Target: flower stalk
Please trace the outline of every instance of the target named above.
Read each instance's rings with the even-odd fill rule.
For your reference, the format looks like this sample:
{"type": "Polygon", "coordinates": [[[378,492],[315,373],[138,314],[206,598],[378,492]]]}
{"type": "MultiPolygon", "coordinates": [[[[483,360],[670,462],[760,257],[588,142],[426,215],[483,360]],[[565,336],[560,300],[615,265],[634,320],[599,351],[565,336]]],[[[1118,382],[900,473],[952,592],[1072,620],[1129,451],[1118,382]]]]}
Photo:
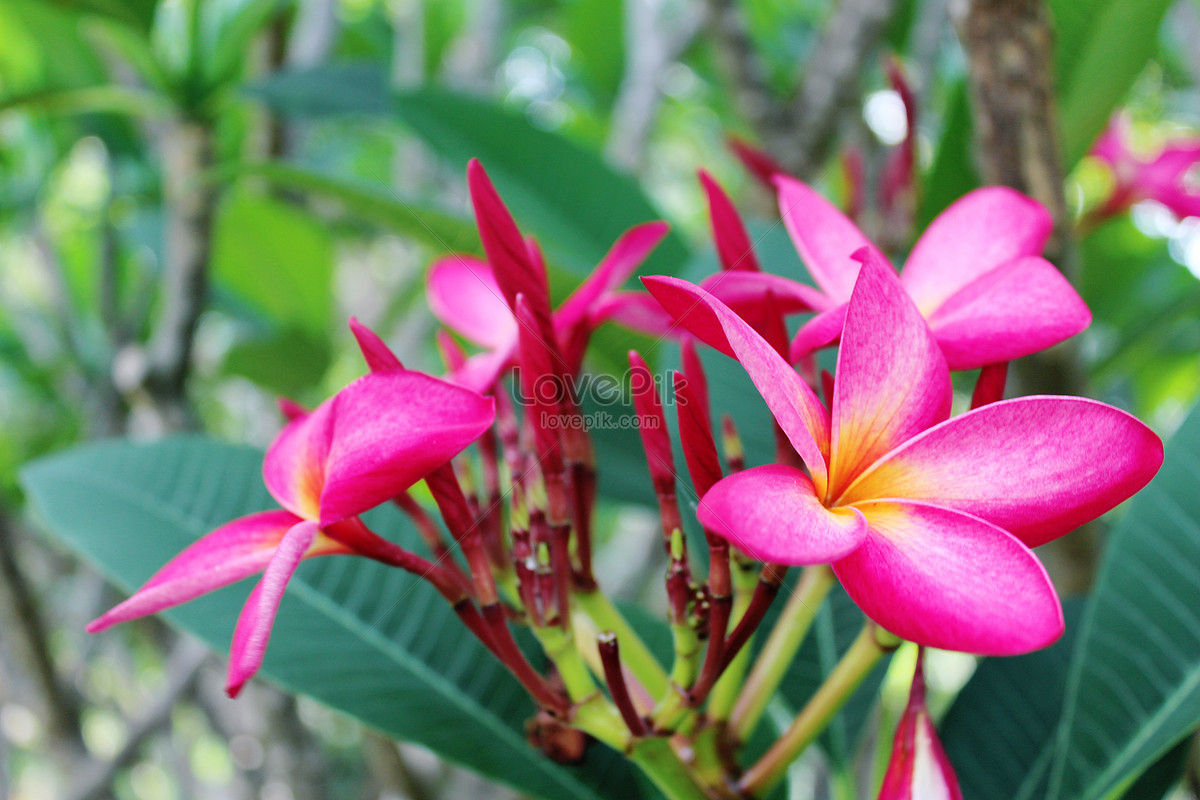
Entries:
{"type": "Polygon", "coordinates": [[[745,682],[729,719],[728,734],[734,742],[745,742],[751,736],[802,644],[824,600],[836,580],[829,565],[816,565],[804,568],[793,592],[788,598],[759,655],[745,682]]]}
{"type": "Polygon", "coordinates": [[[739,792],[748,797],[766,797],[786,774],[788,767],[819,735],[883,656],[895,650],[901,641],[869,620],[859,635],[820,687],[782,735],[761,758],[744,773],[738,784],[739,792]]]}

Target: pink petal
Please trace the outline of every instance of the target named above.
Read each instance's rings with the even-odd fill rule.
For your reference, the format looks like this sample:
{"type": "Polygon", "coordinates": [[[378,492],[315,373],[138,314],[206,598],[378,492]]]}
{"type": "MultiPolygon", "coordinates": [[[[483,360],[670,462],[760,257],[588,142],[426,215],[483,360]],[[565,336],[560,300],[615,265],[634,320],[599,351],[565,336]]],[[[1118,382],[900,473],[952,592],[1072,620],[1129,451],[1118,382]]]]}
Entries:
{"type": "Polygon", "coordinates": [[[319,520],[323,526],[363,512],[390,499],[467,447],[491,425],[494,418],[494,402],[474,392],[414,371],[373,373],[353,382],[334,397],[334,421],[319,506],[319,520]]]}
{"type": "Polygon", "coordinates": [[[883,255],[867,238],[850,219],[823,197],[799,180],[781,175],[775,178],[781,214],[786,228],[807,269],[817,284],[829,297],[831,305],[843,303],[849,300],[861,264],[851,256],[865,246],[884,261],[883,255]]]}
{"type": "Polygon", "coordinates": [[[687,374],[676,372],[674,376],[675,397],[680,443],[694,488],[698,496],[702,496],[723,476],[711,427],[706,397],[702,397],[701,388],[690,375],[697,374],[690,370],[687,374]]]}
{"type": "Polygon", "coordinates": [[[1152,161],[1140,166],[1135,175],[1135,183],[1147,188],[1155,189],[1182,185],[1189,170],[1200,161],[1200,140],[1177,140],[1166,145],[1152,161]]]}
{"type": "Polygon", "coordinates": [[[699,285],[743,317],[757,311],[765,301],[766,294],[771,294],[774,298],[779,311],[786,314],[825,309],[829,304],[828,298],[815,288],[788,278],[770,273],[739,270],[729,270],[706,277],[699,285]]]}
{"type": "Polygon", "coordinates": [[[1050,235],[1053,223],[1048,211],[1035,200],[1006,187],[993,186],[974,190],[961,198],[944,211],[932,222],[913,248],[902,271],[902,281],[924,314],[929,315],[948,298],[973,281],[1007,262],[1019,257],[1040,255],[1050,235]]]}
{"type": "Polygon", "coordinates": [[[642,292],[626,291],[607,294],[591,309],[591,322],[594,327],[606,321],[611,321],[634,331],[656,337],[679,336],[682,332],[675,325],[674,321],[654,298],[642,292]]]}
{"type": "Polygon", "coordinates": [[[1047,542],[1101,515],[1140,490],[1156,473],[1164,457],[1161,440],[1140,421],[1119,409],[1084,398],[1034,396],[996,402],[954,417],[908,442],[871,467],[843,496],[842,502],[858,502],[878,498],[904,498],[932,503],[980,517],[1009,531],[1031,547],[1047,542]]]}
{"type": "Polygon", "coordinates": [[[1114,167],[1125,162],[1133,161],[1133,157],[1129,151],[1126,142],[1129,124],[1128,119],[1121,114],[1113,117],[1108,126],[1096,141],[1090,152],[1091,155],[1104,161],[1114,167]]]}
{"type": "Polygon", "coordinates": [[[451,256],[437,261],[431,266],[427,281],[427,301],[436,318],[445,325],[472,342],[488,349],[498,348],[514,341],[516,336],[516,322],[495,278],[492,268],[484,261],[465,256],[451,256]]]}
{"type": "Polygon", "coordinates": [[[726,193],[707,172],[701,169],[697,172],[707,197],[710,217],[718,257],[723,270],[740,270],[757,272],[761,270],[750,239],[735,207],[726,193]]]}
{"type": "Polygon", "coordinates": [[[396,369],[404,369],[401,361],[379,336],[352,316],[349,321],[350,327],[370,370],[374,372],[396,369]]]}
{"type": "Polygon", "coordinates": [[[669,226],[666,222],[656,221],[635,226],[621,236],[596,268],[554,314],[555,326],[561,340],[574,327],[586,322],[593,307],[603,296],[620,288],[669,232],[669,226]]]}
{"type": "Polygon", "coordinates": [[[317,519],[319,515],[321,494],[326,478],[325,471],[333,429],[333,406],[336,396],[327,400],[311,413],[291,420],[279,433],[268,449],[264,460],[263,475],[266,487],[277,502],[287,510],[305,519],[317,519]]]}
{"type": "Polygon", "coordinates": [[[655,379],[640,354],[631,350],[628,354],[630,366],[630,384],[634,407],[638,422],[638,432],[647,458],[648,468],[656,494],[673,494],[675,490],[675,472],[672,446],[667,427],[661,399],[655,379]]]}
{"type": "Polygon", "coordinates": [[[318,535],[318,525],[311,521],[301,521],[288,530],[272,556],[260,581],[248,598],[235,628],[228,669],[226,692],[232,697],[236,696],[244,684],[260,669],[277,611],[287,585],[299,564],[318,535]]]}
{"type": "MultiPolygon", "coordinates": [[[[262,571],[287,531],[303,520],[287,511],[274,510],[249,515],[232,521],[203,536],[176,556],[130,597],[88,625],[87,631],[96,633],[116,624],[158,612],[173,607],[262,571]]],[[[350,551],[322,536],[318,544],[321,554],[350,551]]]]}
{"type": "Polygon", "coordinates": [[[467,169],[468,186],[482,243],[489,263],[493,266],[495,278],[510,309],[515,309],[516,295],[523,294],[539,322],[537,329],[549,329],[551,315],[547,277],[536,243],[523,239],[510,213],[478,160],[472,158],[467,169]]]}
{"type": "Polygon", "coordinates": [[[824,493],[827,475],[824,449],[829,441],[829,414],[808,386],[771,346],[740,317],[704,290],[685,281],[665,276],[642,278],[650,292],[677,322],[702,341],[739,361],[766,402],[786,436],[810,470],[819,489],[824,493]]]}
{"type": "Polygon", "coordinates": [[[952,388],[946,363],[926,324],[888,263],[866,251],[860,255],[866,259],[847,310],[835,376],[830,464],[830,499],[837,498],[856,476],[890,450],[949,415],[952,398],[952,388]]]}
{"type": "Polygon", "coordinates": [[[841,338],[848,305],[844,304],[820,313],[811,318],[797,333],[791,342],[789,357],[794,364],[819,350],[832,345],[841,338]]]}
{"type": "Polygon", "coordinates": [[[293,421],[306,415],[310,412],[297,402],[285,397],[279,397],[276,402],[279,410],[286,420],[293,421]]]}
{"type": "Polygon", "coordinates": [[[727,141],[728,146],[734,154],[748,171],[768,189],[774,189],[773,180],[776,174],[786,174],[786,170],[768,153],[764,149],[757,147],[738,137],[730,136],[727,141]]]}
{"type": "Polygon", "coordinates": [[[861,514],[854,508],[825,509],[816,495],[812,481],[800,469],[778,464],[750,468],[721,479],[701,499],[696,516],[706,530],[723,537],[754,559],[777,564],[800,565],[825,563],[845,556],[860,546],[866,534],[866,522],[861,514]]]}
{"type": "Polygon", "coordinates": [[[1061,635],[1064,625],[1060,603],[1044,568],[1030,550],[1008,532],[975,517],[935,506],[903,501],[856,503],[870,529],[861,547],[832,566],[848,593],[867,616],[899,637],[927,646],[985,655],[1017,655],[1047,646],[1061,635]]]}
{"type": "Polygon", "coordinates": [[[481,394],[491,394],[501,375],[514,363],[515,347],[509,347],[489,351],[473,355],[467,358],[450,372],[446,379],[455,384],[481,394]]]}
{"type": "Polygon", "coordinates": [[[1051,347],[1083,331],[1091,323],[1091,314],[1087,306],[1064,276],[1049,261],[1030,255],[1005,264],[978,278],[947,299],[928,320],[951,370],[975,369],[987,364],[1013,360],[1051,347]]]}

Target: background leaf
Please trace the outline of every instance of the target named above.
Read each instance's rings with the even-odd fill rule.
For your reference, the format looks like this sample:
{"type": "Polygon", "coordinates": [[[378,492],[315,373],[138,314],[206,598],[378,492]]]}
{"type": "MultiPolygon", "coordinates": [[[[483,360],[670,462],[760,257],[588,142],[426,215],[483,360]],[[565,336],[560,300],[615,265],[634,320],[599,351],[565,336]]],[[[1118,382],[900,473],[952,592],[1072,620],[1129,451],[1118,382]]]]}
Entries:
{"type": "MultiPolygon", "coordinates": [[[[362,558],[332,557],[305,562],[287,589],[261,674],[292,691],[307,694],[394,737],[421,743],[442,755],[533,796],[566,800],[641,797],[634,776],[615,754],[595,744],[580,767],[569,767],[552,762],[525,742],[523,723],[533,712],[533,704],[508,673],[475,642],[437,593],[415,577],[362,558]]],[[[37,512],[53,534],[126,590],[141,584],[164,563],[204,532],[234,517],[275,506],[260,482],[261,451],[187,436],[148,445],[114,442],[86,446],[38,461],[23,470],[23,482],[37,512]]],[[[247,581],[167,612],[167,619],[223,652],[227,649],[236,616],[250,586],[247,581]]],[[[399,514],[382,512],[368,519],[376,531],[407,546],[420,547],[399,514]]]]}
{"type": "Polygon", "coordinates": [[[1157,478],[1135,498],[1113,533],[1082,626],[1069,680],[1063,718],[1051,774],[1051,796],[1067,800],[1098,800],[1117,794],[1200,722],[1200,604],[1196,603],[1200,574],[1200,498],[1195,477],[1200,473],[1200,412],[1194,411],[1168,444],[1166,460],[1157,478]]]}
{"type": "Polygon", "coordinates": [[[329,232],[309,216],[274,199],[246,192],[237,192],[222,203],[215,229],[213,251],[214,270],[217,280],[277,322],[289,324],[314,333],[324,333],[332,316],[332,288],[333,242],[329,232]]]}
{"type": "Polygon", "coordinates": [[[1063,704],[1070,662],[1086,601],[1074,597],[1064,602],[1065,630],[1063,637],[1051,647],[1019,657],[983,659],[941,722],[941,738],[960,781],[965,800],[1015,800],[1043,795],[1045,788],[1053,742],[1063,704]]]}
{"type": "Polygon", "coordinates": [[[1060,123],[1063,133],[1065,165],[1068,170],[1086,153],[1158,48],[1158,31],[1172,0],[1048,0],[1055,25],[1055,43],[1060,123]]]}
{"type": "MultiPolygon", "coordinates": [[[[633,179],[615,172],[598,156],[562,136],[536,128],[527,120],[483,100],[436,88],[406,91],[389,100],[381,69],[350,65],[277,75],[254,85],[250,92],[283,113],[322,115],[353,113],[391,116],[403,122],[456,171],[464,171],[469,158],[480,159],[522,228],[537,236],[552,262],[579,275],[589,272],[624,231],[635,224],[661,218],[633,179]]],[[[642,270],[648,274],[676,274],[690,257],[684,242],[673,233],[661,243],[642,270]]]]}

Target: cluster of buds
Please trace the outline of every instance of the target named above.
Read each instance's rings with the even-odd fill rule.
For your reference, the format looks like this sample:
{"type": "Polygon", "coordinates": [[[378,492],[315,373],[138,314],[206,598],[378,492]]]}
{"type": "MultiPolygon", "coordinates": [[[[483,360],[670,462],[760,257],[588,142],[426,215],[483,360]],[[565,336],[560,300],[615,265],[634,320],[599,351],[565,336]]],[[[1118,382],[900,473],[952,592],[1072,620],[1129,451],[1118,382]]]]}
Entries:
{"type": "Polygon", "coordinates": [[[371,372],[311,412],[285,403],[289,422],[266,454],[263,479],[282,509],[251,515],[207,534],[91,627],[95,630],[168,607],[262,571],[235,630],[228,683],[232,695],[259,668],[285,584],[303,558],[339,554],[371,558],[414,573],[432,584],[484,646],[511,671],[541,708],[531,737],[556,757],[578,757],[581,731],[630,756],[672,800],[765,796],[881,657],[903,641],[982,654],[1011,655],[1046,646],[1063,631],[1059,599],[1030,547],[1061,535],[1119,503],[1147,482],[1162,460],[1161,442],[1139,422],[1114,408],[1075,398],[1002,399],[1006,361],[1057,343],[1087,326],[1088,309],[1053,267],[1038,256],[1050,226],[1038,204],[1006,189],[983,189],[953,205],[919,241],[900,277],[851,221],[798,180],[774,174],[784,221],[819,288],[762,271],[738,212],[714,180],[702,173],[722,270],[698,286],[665,276],[643,278],[649,294],[620,288],[667,232],[662,222],[629,230],[567,301],[553,309],[541,251],[523,235],[479,163],[471,162],[467,179],[486,261],[451,256],[432,266],[428,288],[431,307],[446,326],[483,349],[471,355],[447,334],[440,339],[448,373],[439,379],[406,368],[374,332],[350,322],[371,372]],[[600,588],[593,571],[596,452],[575,389],[591,332],[607,320],[680,342],[683,368],[668,379],[688,481],[677,473],[664,398],[644,358],[629,353],[632,401],[662,525],[673,664],[664,668],[600,588]],[[754,731],[835,578],[868,617],[862,633],[806,707],[759,761],[742,769],[736,754],[754,731]],[[775,418],[776,463],[747,467],[736,428],[727,415],[715,430],[698,346],[708,346],[740,362],[775,418]],[[359,514],[390,502],[411,519],[430,557],[410,552],[370,531],[359,514]],[[678,491],[691,483],[709,556],[703,577],[689,554],[678,491]],[[982,368],[975,410],[951,419],[950,369],[982,368]],[[748,648],[793,565],[805,567],[754,663],[748,648]],[[514,639],[513,624],[529,627],[551,664],[549,673],[535,669],[514,639]],[[815,351],[840,342],[836,374],[817,374],[815,351]],[[408,491],[424,479],[441,523],[408,491]],[[786,315],[815,313],[789,343],[786,315]]]}

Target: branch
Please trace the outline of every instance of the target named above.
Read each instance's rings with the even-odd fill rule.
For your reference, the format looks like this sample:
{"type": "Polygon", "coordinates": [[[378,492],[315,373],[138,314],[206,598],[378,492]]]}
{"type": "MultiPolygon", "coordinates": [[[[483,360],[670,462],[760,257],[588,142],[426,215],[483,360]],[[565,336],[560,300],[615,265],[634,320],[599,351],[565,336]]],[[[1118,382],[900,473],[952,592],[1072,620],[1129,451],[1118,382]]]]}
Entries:
{"type": "Polygon", "coordinates": [[[151,397],[160,431],[190,427],[192,420],[186,396],[186,382],[190,372],[196,327],[207,300],[210,256],[217,194],[215,184],[196,180],[197,176],[213,164],[213,131],[210,123],[196,120],[180,120],[166,128],[160,140],[164,162],[164,186],[166,206],[165,258],[162,291],[162,311],[158,324],[148,345],[145,388],[151,397]]]}
{"type": "Polygon", "coordinates": [[[1047,249],[1047,256],[1061,267],[1067,248],[1067,209],[1063,188],[1064,175],[1060,157],[1054,85],[1053,34],[1044,0],[972,0],[957,23],[968,59],[978,160],[983,183],[1009,186],[1032,196],[1048,208],[1055,222],[1055,232],[1047,249]]]}
{"type": "Polygon", "coordinates": [[[48,716],[47,725],[56,743],[69,755],[83,752],[80,728],[80,710],[77,700],[58,679],[50,651],[48,632],[44,621],[38,611],[34,594],[16,558],[16,536],[8,515],[0,508],[0,608],[4,619],[2,629],[6,640],[14,642],[40,695],[42,710],[48,716]]]}
{"type": "Polygon", "coordinates": [[[91,762],[75,771],[78,776],[65,796],[69,800],[101,800],[108,795],[117,772],[134,761],[146,740],[169,724],[172,712],[178,702],[191,690],[203,665],[208,657],[208,650],[196,640],[180,639],[166,661],[165,670],[169,678],[168,685],[161,695],[149,705],[144,714],[132,724],[126,744],[109,760],[104,762],[91,762]]]}
{"type": "Polygon", "coordinates": [[[703,6],[690,4],[685,7],[682,18],[666,18],[664,0],[625,0],[625,39],[627,56],[623,78],[613,107],[611,128],[605,150],[608,157],[618,165],[634,172],[639,171],[644,159],[646,145],[662,99],[660,80],[664,71],[684,52],[702,27],[705,15],[703,6]]]}
{"type": "Polygon", "coordinates": [[[819,168],[829,154],[837,122],[844,108],[855,100],[859,75],[897,7],[897,0],[840,0],[805,65],[803,82],[793,102],[783,107],[771,96],[765,73],[734,0],[711,0],[715,34],[722,46],[741,110],[758,130],[767,148],[793,173],[802,178],[808,177],[819,168]]]}

